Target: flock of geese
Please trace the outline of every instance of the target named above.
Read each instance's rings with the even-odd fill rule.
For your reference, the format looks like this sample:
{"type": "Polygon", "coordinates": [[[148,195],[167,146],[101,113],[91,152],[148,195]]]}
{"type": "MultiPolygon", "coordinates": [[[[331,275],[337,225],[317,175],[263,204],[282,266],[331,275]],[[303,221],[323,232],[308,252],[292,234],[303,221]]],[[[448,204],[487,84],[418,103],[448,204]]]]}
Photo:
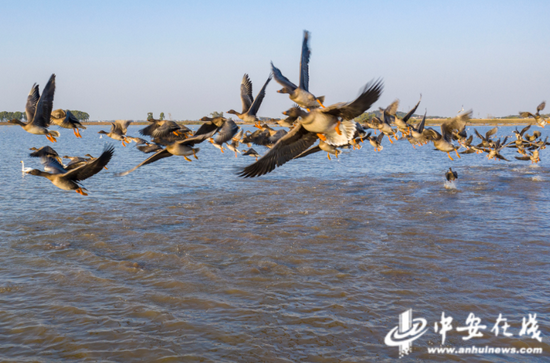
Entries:
{"type": "MultiPolygon", "coordinates": [[[[426,112],[420,123],[413,123],[411,119],[422,99],[402,118],[397,116],[398,99],[380,111],[380,115],[362,123],[354,121],[379,99],[383,90],[383,82],[379,80],[371,81],[364,86],[355,100],[324,106],[324,96],[317,97],[309,91],[309,32],[304,31],[300,64],[300,76],[298,86],[288,79],[271,62],[271,73],[257,95],[253,98],[252,83],[247,73],[243,76],[240,87],[243,112],[227,111],[245,122],[253,122],[258,129],[254,132],[244,132],[233,120],[222,117],[203,117],[201,126],[194,133],[188,128],[173,121],[150,119],[151,124],[138,132],[151,140],[126,135],[130,121],[118,120],[113,123],[109,132],[103,131],[98,132],[120,142],[123,146],[135,142],[139,151],[153,154],[134,167],[116,175],[124,176],[143,166],[171,156],[181,156],[190,162],[192,157],[196,159],[200,149],[196,146],[206,140],[224,153],[224,146],[238,155],[239,144],[248,144],[249,150],[243,150],[241,154],[257,158],[255,162],[241,169],[237,175],[245,178],[262,176],[294,159],[300,158],[322,151],[337,158],[342,149],[360,149],[363,142],[368,141],[377,152],[384,150],[382,144],[385,136],[391,142],[405,139],[415,147],[432,143],[436,150],[446,153],[452,161],[452,154],[486,153],[489,159],[508,160],[500,152],[506,148],[515,148],[519,155],[515,158],[536,163],[540,161],[539,151],[548,145],[548,137],[543,141],[539,131],[528,134],[529,126],[501,139],[492,139],[497,131],[496,127],[482,135],[475,129],[475,133],[481,142],[474,144],[473,135],[467,136],[466,125],[473,111],[463,112],[441,125],[440,132],[425,126],[426,112]],[[266,94],[266,89],[272,78],[283,87],[277,93],[288,94],[295,105],[283,113],[287,118],[262,123],[257,113],[266,94]],[[251,148],[252,144],[264,146],[270,149],[262,156],[251,148]]],[[[45,171],[22,167],[25,173],[45,177],[62,190],[73,190],[82,195],[88,195],[81,182],[105,168],[113,156],[115,148],[112,144],[106,146],[101,155],[95,158],[88,154],[83,157],[60,156],[54,149],[48,146],[33,150],[30,156],[40,158],[45,171]],[[62,163],[64,158],[70,161],[66,164],[62,163]]],[[[86,129],[69,110],[52,110],[55,90],[55,75],[53,73],[40,95],[38,84],[34,84],[27,98],[26,109],[27,124],[14,118],[8,122],[19,125],[30,134],[43,135],[51,142],[56,142],[59,131],[49,129],[52,125],[73,130],[76,137],[81,138],[80,130],[86,129]]],[[[547,122],[540,114],[546,104],[542,102],[535,113],[521,112],[521,117],[531,117],[543,128],[547,122]]],[[[446,175],[447,180],[454,180],[459,176],[450,168],[446,175]]]]}

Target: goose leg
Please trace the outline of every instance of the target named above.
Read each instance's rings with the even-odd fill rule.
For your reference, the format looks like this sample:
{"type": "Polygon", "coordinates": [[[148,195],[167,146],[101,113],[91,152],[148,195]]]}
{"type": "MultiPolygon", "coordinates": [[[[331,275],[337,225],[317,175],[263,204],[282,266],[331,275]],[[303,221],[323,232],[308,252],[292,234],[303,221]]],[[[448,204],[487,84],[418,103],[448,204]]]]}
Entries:
{"type": "Polygon", "coordinates": [[[185,160],[189,162],[193,161],[192,160],[188,158],[188,157],[184,155],[185,160]]]}
{"type": "Polygon", "coordinates": [[[88,194],[84,192],[82,188],[79,188],[75,190],[77,193],[83,195],[83,196],[87,196],[88,194]]]}
{"type": "Polygon", "coordinates": [[[317,133],[318,138],[323,141],[326,141],[327,140],[325,135],[320,133],[317,133]]]}
{"type": "Polygon", "coordinates": [[[193,149],[193,154],[194,158],[198,160],[198,157],[197,157],[195,149],[193,149]]]}
{"type": "Polygon", "coordinates": [[[339,127],[341,123],[341,122],[342,121],[338,120],[336,125],[335,130],[338,135],[342,135],[342,133],[339,127]]]}
{"type": "Polygon", "coordinates": [[[457,149],[455,149],[456,155],[459,157],[457,158],[461,158],[459,154],[457,149]]]}
{"type": "Polygon", "coordinates": [[[330,155],[331,154],[327,152],[327,156],[329,160],[331,160],[330,155]]]}
{"type": "Polygon", "coordinates": [[[448,153],[447,151],[448,156],[451,161],[454,161],[450,155],[449,151],[448,153]]]}

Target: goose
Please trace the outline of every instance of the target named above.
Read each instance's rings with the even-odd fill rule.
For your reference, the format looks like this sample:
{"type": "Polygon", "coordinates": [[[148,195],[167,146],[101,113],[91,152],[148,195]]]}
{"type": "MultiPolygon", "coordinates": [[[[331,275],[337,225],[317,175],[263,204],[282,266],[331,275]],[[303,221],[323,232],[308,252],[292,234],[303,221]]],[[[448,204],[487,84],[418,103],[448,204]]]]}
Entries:
{"type": "Polygon", "coordinates": [[[545,106],[545,100],[538,105],[536,110],[537,110],[536,114],[533,115],[532,113],[528,112],[520,112],[520,116],[523,118],[527,118],[530,117],[534,118],[537,124],[538,125],[544,128],[544,127],[547,123],[547,119],[546,121],[540,114],[540,111],[544,110],[545,106]]]}
{"type": "Polygon", "coordinates": [[[447,181],[451,182],[457,179],[458,179],[458,174],[455,170],[454,172],[451,167],[450,167],[448,171],[446,172],[445,176],[447,181]]]}
{"type": "Polygon", "coordinates": [[[303,112],[302,119],[297,121],[297,125],[278,141],[264,156],[254,163],[240,170],[238,175],[245,178],[261,176],[272,171],[277,167],[282,165],[296,157],[309,148],[319,139],[331,146],[348,145],[355,132],[356,125],[354,121],[349,121],[360,115],[369,108],[373,103],[377,101],[382,91],[383,85],[381,81],[367,83],[355,101],[347,103],[340,103],[321,109],[315,108],[309,113],[303,112]],[[343,123],[345,133],[340,140],[335,129],[341,118],[343,123]]]}
{"type": "Polygon", "coordinates": [[[238,132],[239,128],[233,120],[228,120],[224,122],[221,128],[218,129],[213,136],[207,139],[217,148],[220,149],[223,154],[224,152],[223,144],[231,140],[238,132]]]}
{"type": "Polygon", "coordinates": [[[237,134],[231,139],[231,143],[226,143],[226,147],[227,146],[229,150],[234,151],[236,159],[237,157],[239,152],[238,147],[243,136],[243,129],[241,128],[237,134]]]}
{"type": "Polygon", "coordinates": [[[421,101],[422,97],[422,95],[420,95],[420,99],[416,105],[401,119],[396,116],[394,122],[397,127],[401,133],[404,138],[405,134],[409,134],[410,136],[410,127],[411,127],[408,123],[409,120],[416,111],[421,101]]]}
{"type": "Polygon", "coordinates": [[[50,117],[53,106],[53,102],[55,90],[55,74],[52,74],[43,91],[42,95],[39,94],[39,87],[35,82],[27,98],[26,109],[26,117],[29,122],[25,123],[17,119],[8,120],[8,123],[20,125],[24,130],[32,134],[39,135],[45,135],[50,142],[57,142],[56,137],[60,136],[59,132],[54,130],[50,130],[47,128],[50,124],[50,117]]]}
{"type": "Polygon", "coordinates": [[[436,149],[441,151],[446,152],[450,160],[453,160],[450,154],[451,151],[455,151],[457,156],[460,158],[458,151],[459,147],[455,147],[452,143],[452,132],[458,129],[461,133],[465,129],[466,123],[470,118],[472,114],[472,110],[470,110],[448,121],[444,122],[441,126],[441,134],[434,130],[430,128],[425,130],[426,134],[425,135],[427,139],[433,142],[436,149]]]}
{"type": "Polygon", "coordinates": [[[270,75],[265,83],[254,100],[252,93],[252,83],[249,78],[248,74],[244,74],[243,78],[241,82],[241,91],[242,113],[237,112],[233,109],[229,110],[227,113],[236,115],[245,122],[251,122],[258,125],[260,121],[257,116],[257,113],[262,102],[265,96],[267,86],[273,77],[270,75]]]}
{"type": "Polygon", "coordinates": [[[45,146],[38,149],[35,147],[30,148],[29,150],[35,151],[31,153],[30,152],[29,156],[34,157],[40,157],[47,156],[52,157],[56,159],[62,164],[62,160],[58,153],[52,148],[49,146],[45,146]]]}
{"type": "Polygon", "coordinates": [[[53,185],[63,190],[74,190],[79,194],[84,196],[88,195],[86,189],[79,183],[82,181],[96,174],[106,166],[114,153],[114,145],[106,145],[103,152],[100,157],[77,168],[67,171],[55,158],[47,157],[42,157],[41,161],[44,166],[53,169],[51,173],[41,171],[37,169],[33,169],[28,172],[28,174],[44,177],[51,181],[53,185]]]}
{"type": "Polygon", "coordinates": [[[252,148],[249,148],[249,150],[243,150],[242,153],[243,156],[248,156],[255,157],[257,162],[259,156],[260,156],[257,152],[257,151],[252,148]]]}
{"type": "MultiPolygon", "coordinates": [[[[159,137],[164,137],[171,133],[177,136],[184,135],[188,135],[192,131],[184,125],[178,125],[175,121],[167,120],[162,120],[150,119],[149,122],[153,123],[145,128],[139,130],[139,133],[144,136],[159,137]]],[[[129,141],[137,138],[126,137],[129,141]]]]}
{"type": "Polygon", "coordinates": [[[370,132],[367,137],[367,140],[368,138],[370,144],[374,147],[374,151],[375,151],[379,152],[383,150],[383,146],[381,144],[383,138],[385,134],[383,133],[379,133],[381,134],[376,137],[377,136],[370,136],[370,132]]]}
{"type": "Polygon", "coordinates": [[[284,87],[276,92],[289,94],[289,98],[300,106],[309,109],[320,107],[324,108],[323,102],[325,97],[323,96],[317,97],[309,92],[309,68],[308,68],[310,53],[308,42],[310,33],[304,29],[304,36],[302,44],[302,48],[300,66],[300,77],[299,86],[297,86],[291,82],[283,75],[279,69],[274,66],[273,62],[271,62],[272,72],[276,82],[277,82],[284,87]]]}
{"type": "Polygon", "coordinates": [[[145,160],[133,168],[129,170],[116,174],[116,176],[125,176],[141,167],[152,163],[161,159],[173,156],[183,156],[186,161],[191,162],[191,160],[187,157],[193,155],[195,159],[199,159],[196,155],[200,150],[200,148],[194,148],[193,146],[211,137],[217,132],[218,128],[216,128],[207,133],[197,135],[197,131],[192,137],[181,140],[169,142],[166,142],[165,148],[162,148],[145,160]]]}
{"type": "Polygon", "coordinates": [[[123,146],[126,147],[125,142],[129,144],[131,142],[126,138],[127,126],[133,121],[129,120],[117,120],[113,123],[111,123],[111,128],[109,132],[102,130],[97,133],[104,134],[109,137],[117,141],[121,141],[123,146]]]}
{"type": "Polygon", "coordinates": [[[86,129],[86,127],[82,125],[80,121],[68,110],[65,111],[61,109],[56,109],[58,110],[53,111],[51,115],[51,121],[53,124],[63,128],[69,129],[73,129],[74,134],[78,138],[82,138],[81,133],[80,135],[79,129],[86,129]]]}

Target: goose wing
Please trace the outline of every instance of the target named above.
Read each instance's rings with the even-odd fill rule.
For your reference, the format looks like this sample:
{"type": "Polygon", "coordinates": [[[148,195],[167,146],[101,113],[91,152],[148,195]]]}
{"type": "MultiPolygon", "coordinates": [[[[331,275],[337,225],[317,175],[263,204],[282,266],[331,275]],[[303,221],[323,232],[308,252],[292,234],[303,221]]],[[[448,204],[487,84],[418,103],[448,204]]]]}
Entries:
{"type": "Polygon", "coordinates": [[[312,147],[303,152],[294,158],[294,159],[298,159],[321,151],[321,149],[319,145],[312,147]]]}
{"type": "Polygon", "coordinates": [[[313,145],[318,138],[317,135],[308,131],[300,124],[299,124],[289,132],[276,143],[264,156],[254,163],[242,169],[238,175],[245,178],[252,177],[257,177],[268,173],[274,170],[277,166],[281,166],[290,160],[299,155],[313,145]]]}
{"type": "Polygon", "coordinates": [[[486,136],[487,141],[491,136],[497,133],[498,129],[498,127],[495,127],[493,128],[488,131],[487,130],[486,136]]]}
{"type": "Polygon", "coordinates": [[[42,156],[40,160],[41,164],[44,166],[44,170],[51,173],[52,174],[65,174],[67,171],[63,166],[55,157],[47,156],[42,156]]]}
{"type": "Polygon", "coordinates": [[[374,82],[370,82],[365,85],[357,99],[350,103],[337,107],[329,107],[320,110],[323,112],[328,113],[338,117],[342,117],[343,120],[351,120],[361,115],[365,111],[369,109],[371,105],[379,99],[383,89],[383,84],[381,80],[374,82]]]}
{"type": "Polygon", "coordinates": [[[36,111],[36,107],[39,100],[40,99],[39,86],[38,84],[34,83],[28,95],[25,110],[26,114],[27,122],[31,122],[33,119],[36,111]]]}
{"type": "Polygon", "coordinates": [[[421,101],[422,97],[422,95],[420,95],[420,99],[416,105],[403,117],[402,121],[406,123],[410,118],[416,111],[421,101]]]}
{"type": "Polygon", "coordinates": [[[295,89],[298,88],[296,85],[291,82],[282,74],[280,70],[273,65],[273,63],[271,63],[272,69],[272,73],[275,80],[278,83],[289,90],[290,92],[294,92],[295,89]]]}
{"type": "Polygon", "coordinates": [[[239,128],[234,121],[230,120],[227,120],[219,130],[214,137],[214,141],[218,144],[220,145],[231,140],[236,133],[238,132],[239,128]]]}
{"type": "Polygon", "coordinates": [[[528,112],[521,112],[519,113],[522,118],[535,117],[532,113],[528,112]]]}
{"type": "Polygon", "coordinates": [[[541,102],[537,107],[537,115],[540,111],[544,110],[546,104],[545,101],[541,102]]]}
{"type": "Polygon", "coordinates": [[[51,115],[53,107],[53,102],[55,90],[55,74],[52,74],[48,82],[44,88],[43,92],[38,101],[33,119],[30,122],[35,125],[41,127],[47,127],[50,123],[51,119],[51,115]]]}
{"type": "Polygon", "coordinates": [[[133,120],[116,120],[114,124],[112,124],[116,127],[114,128],[123,135],[125,135],[127,131],[127,128],[132,121],[133,120]]]}
{"type": "Polygon", "coordinates": [[[109,144],[105,146],[105,147],[101,155],[97,158],[85,164],[66,173],[63,177],[75,181],[81,181],[91,177],[96,174],[100,171],[108,164],[112,157],[114,153],[115,148],[113,144],[109,144]]]}
{"type": "Polygon", "coordinates": [[[140,167],[154,162],[164,158],[172,156],[172,154],[165,149],[161,149],[133,168],[124,172],[116,174],[118,176],[124,176],[134,171],[140,167]]]}
{"type": "Polygon", "coordinates": [[[265,96],[266,91],[265,93],[266,88],[270,81],[271,81],[272,77],[270,74],[267,80],[253,102],[248,111],[248,114],[254,116],[256,115],[263,100],[265,96]]]}
{"type": "Polygon", "coordinates": [[[241,82],[241,94],[242,108],[242,112],[243,114],[247,112],[250,108],[254,100],[253,98],[252,91],[252,83],[248,75],[249,74],[244,74],[243,78],[241,82]]]}
{"type": "Polygon", "coordinates": [[[308,66],[310,58],[310,51],[308,43],[309,37],[309,32],[306,30],[304,30],[304,36],[302,46],[301,58],[300,63],[300,73],[299,88],[309,92],[309,66],[308,66]]]}

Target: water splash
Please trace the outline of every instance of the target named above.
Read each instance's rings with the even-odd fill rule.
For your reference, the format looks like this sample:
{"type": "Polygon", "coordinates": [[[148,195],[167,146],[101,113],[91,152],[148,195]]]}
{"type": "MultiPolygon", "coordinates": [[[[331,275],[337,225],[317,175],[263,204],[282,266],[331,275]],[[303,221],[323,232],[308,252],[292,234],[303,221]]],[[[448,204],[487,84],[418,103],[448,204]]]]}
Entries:
{"type": "Polygon", "coordinates": [[[452,189],[456,190],[457,188],[456,183],[453,181],[445,181],[444,186],[447,189],[452,189]]]}
{"type": "Polygon", "coordinates": [[[544,181],[544,180],[541,176],[537,175],[535,176],[533,176],[532,179],[534,181],[544,181]]]}

